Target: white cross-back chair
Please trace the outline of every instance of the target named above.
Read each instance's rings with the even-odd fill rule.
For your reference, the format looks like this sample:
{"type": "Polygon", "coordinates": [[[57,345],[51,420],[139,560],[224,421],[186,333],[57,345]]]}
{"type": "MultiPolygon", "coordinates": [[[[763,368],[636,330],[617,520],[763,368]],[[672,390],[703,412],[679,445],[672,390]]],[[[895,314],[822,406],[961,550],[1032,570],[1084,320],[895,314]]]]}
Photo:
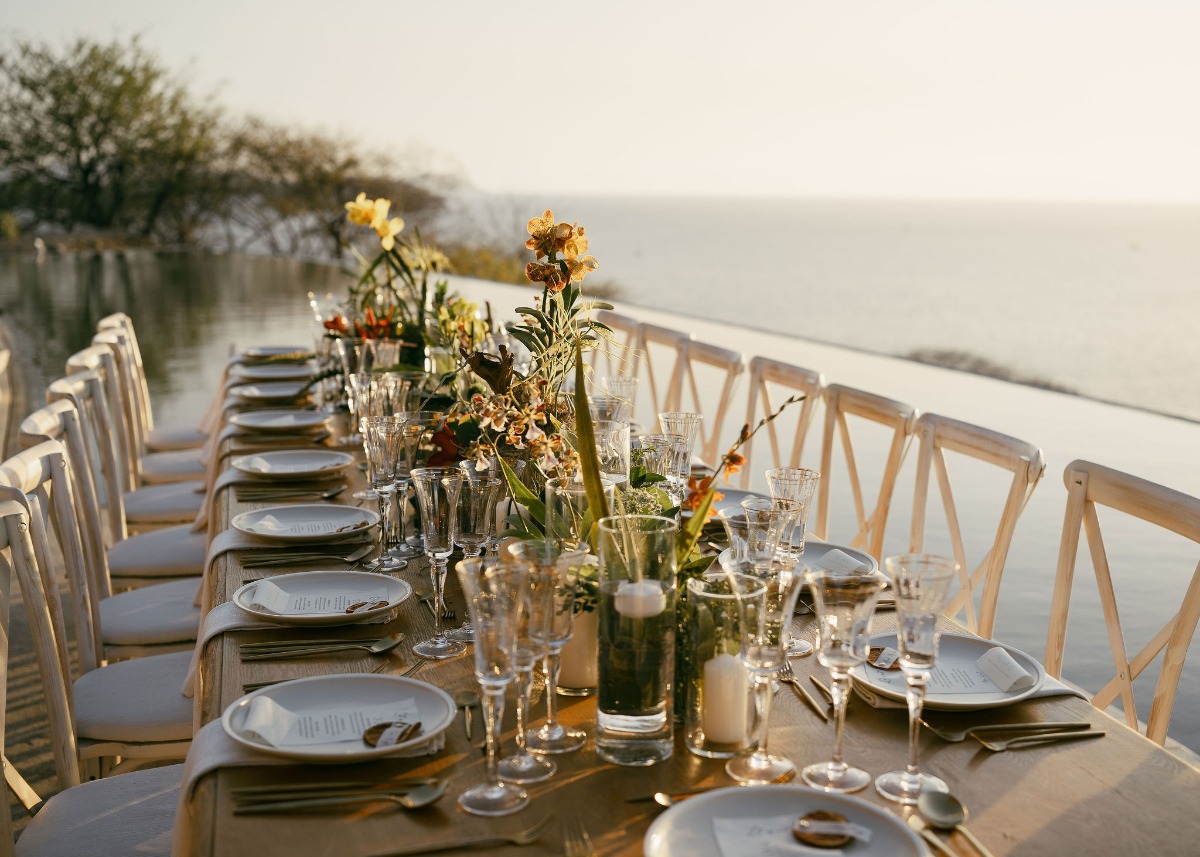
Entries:
{"type": "Polygon", "coordinates": [[[146,448],[152,452],[196,449],[205,445],[208,434],[198,426],[185,424],[161,426],[155,424],[144,361],[132,319],[127,314],[118,312],[101,319],[97,326],[97,332],[118,331],[125,333],[130,359],[130,375],[128,381],[137,400],[139,417],[146,448]]]}
{"type": "MultiPolygon", "coordinates": [[[[82,774],[72,719],[69,683],[55,670],[43,675],[47,717],[56,771],[57,793],[43,801],[7,758],[3,759],[6,784],[32,817],[14,848],[11,815],[6,806],[0,814],[0,857],[165,857],[169,856],[183,766],[158,767],[80,784],[82,774]]],[[[42,582],[35,572],[37,566],[28,508],[16,500],[0,499],[0,712],[6,711],[11,622],[12,582],[15,567],[33,634],[40,643],[57,651],[50,611],[37,601],[32,612],[29,594],[41,592],[42,582]]],[[[5,718],[0,716],[0,747],[4,746],[5,718]]]]}
{"type": "Polygon", "coordinates": [[[149,418],[144,409],[142,386],[137,379],[134,367],[135,360],[128,333],[117,328],[96,333],[91,344],[110,348],[116,365],[116,376],[119,381],[121,400],[121,409],[112,401],[114,415],[122,425],[128,459],[132,467],[136,485],[173,483],[203,478],[205,468],[199,448],[170,451],[151,452],[148,448],[149,418]]]}
{"type": "MultiPolygon", "coordinates": [[[[194,647],[200,620],[200,609],[194,604],[200,578],[196,576],[168,579],[161,568],[140,569],[148,578],[142,587],[115,596],[103,536],[103,528],[91,466],[88,459],[92,440],[88,438],[76,407],[68,399],[52,403],[31,414],[21,425],[22,445],[29,449],[48,440],[58,441],[65,449],[70,466],[77,529],[101,631],[102,657],[110,660],[188,650],[194,647]]],[[[128,580],[117,580],[121,588],[128,588],[128,580]]],[[[164,566],[169,568],[173,563],[164,560],[164,566]]]]}
{"type": "Polygon", "coordinates": [[[740,352],[686,338],[682,343],[677,369],[678,379],[674,410],[699,413],[705,417],[700,424],[700,433],[694,453],[703,461],[714,466],[725,450],[736,438],[737,432],[727,433],[725,424],[740,380],[745,370],[745,359],[740,352]]]}
{"type": "Polygon", "coordinates": [[[680,331],[652,324],[639,324],[636,368],[639,381],[639,405],[637,412],[654,430],[658,430],[657,413],[678,410],[682,378],[682,359],[684,343],[690,340],[691,336],[680,331]],[[644,407],[641,403],[649,401],[649,408],[644,407]]]}
{"type": "Polygon", "coordinates": [[[1045,463],[1041,450],[1028,442],[941,415],[926,413],[917,418],[913,432],[919,444],[909,550],[918,554],[926,549],[926,514],[931,473],[935,475],[953,555],[960,566],[960,588],[947,604],[943,612],[952,618],[963,612],[967,629],[984,637],[992,637],[1002,575],[1018,520],[1045,470],[1045,463]],[[1012,474],[994,537],[979,563],[972,569],[967,559],[959,513],[954,498],[945,452],[988,464],[1012,474]]]}
{"type": "Polygon", "coordinates": [[[80,760],[122,757],[112,771],[130,770],[152,761],[183,758],[192,737],[192,705],[181,693],[191,656],[190,650],[139,658],[101,667],[104,649],[94,572],[87,567],[82,531],[75,516],[74,489],[69,461],[63,445],[50,440],[6,460],[0,467],[0,499],[12,500],[27,508],[31,550],[17,550],[14,559],[30,621],[42,679],[48,693],[60,683],[66,709],[73,714],[76,749],[80,760]],[[57,547],[68,585],[79,665],[77,679],[67,656],[67,628],[58,605],[60,596],[51,544],[57,547]]]}
{"type": "MultiPolygon", "coordinates": [[[[834,450],[840,445],[853,501],[856,518],[855,530],[848,542],[850,546],[865,550],[877,559],[882,559],[883,545],[888,516],[899,472],[907,450],[917,412],[913,406],[872,393],[832,383],[821,392],[825,411],[820,464],[821,478],[818,489],[818,511],[814,532],[820,540],[830,539],[832,484],[842,481],[835,471],[834,450]],[[874,493],[874,503],[868,511],[858,456],[855,452],[854,436],[859,438],[861,451],[864,429],[883,436],[887,451],[880,472],[878,488],[874,493]],[[859,427],[852,432],[851,425],[859,427]]],[[[835,536],[840,541],[847,537],[836,531],[835,536]]]]}
{"type": "Polygon", "coordinates": [[[1114,584],[1114,577],[1101,529],[1098,507],[1103,507],[1174,533],[1200,546],[1200,498],[1089,461],[1075,460],[1064,469],[1064,480],[1068,493],[1048,633],[1045,661],[1046,672],[1058,678],[1062,673],[1068,617],[1081,531],[1085,534],[1116,673],[1091,699],[1093,706],[1105,710],[1119,698],[1129,727],[1139,729],[1133,681],[1162,654],[1162,664],[1154,689],[1145,736],[1163,746],[1188,650],[1200,616],[1200,562],[1191,572],[1182,600],[1159,599],[1170,617],[1141,649],[1130,657],[1122,627],[1114,584]]]}
{"type": "MultiPolygon", "coordinates": [[[[107,401],[99,377],[89,369],[52,382],[47,392],[52,404],[72,405],[79,415],[84,437],[82,457],[74,458],[77,474],[87,473],[97,487],[96,496],[104,510],[105,554],[114,590],[123,590],[200,575],[206,551],[206,533],[194,531],[191,525],[164,526],[130,535],[129,526],[157,525],[198,515],[205,498],[186,483],[147,487],[127,493],[123,491],[122,469],[109,429],[107,401]]],[[[55,411],[37,411],[22,422],[20,436],[21,448],[28,448],[48,439],[60,439],[63,428],[55,411]]]]}
{"type": "Polygon", "coordinates": [[[634,318],[609,310],[598,310],[595,315],[595,320],[608,327],[611,333],[596,344],[590,355],[590,364],[594,373],[598,376],[637,376],[639,353],[639,322],[634,318]]]}
{"type": "MultiPolygon", "coordinates": [[[[120,384],[110,381],[120,373],[112,350],[104,346],[92,346],[69,356],[67,363],[68,376],[51,384],[46,397],[51,401],[66,397],[74,402],[88,421],[97,437],[108,437],[118,472],[122,473],[124,489],[118,506],[111,507],[110,520],[115,538],[119,538],[118,524],[139,529],[195,521],[203,508],[205,481],[201,478],[139,486],[135,469],[129,465],[132,439],[123,416],[125,412],[125,392],[120,384]],[[87,373],[96,373],[101,383],[97,385],[86,383],[87,373]]],[[[138,461],[146,460],[136,455],[138,461]]]]}
{"type": "Polygon", "coordinates": [[[769,445],[770,459],[755,458],[754,453],[757,447],[752,439],[741,449],[747,460],[741,476],[741,488],[749,488],[751,472],[762,473],[769,469],[784,467],[799,467],[806,439],[824,384],[823,376],[818,372],[761,356],[754,356],[749,363],[749,390],[746,421],[752,428],[762,419],[774,413],[788,397],[803,396],[803,401],[790,407],[760,432],[769,445]],[[789,446],[785,427],[792,427],[789,446]]]}

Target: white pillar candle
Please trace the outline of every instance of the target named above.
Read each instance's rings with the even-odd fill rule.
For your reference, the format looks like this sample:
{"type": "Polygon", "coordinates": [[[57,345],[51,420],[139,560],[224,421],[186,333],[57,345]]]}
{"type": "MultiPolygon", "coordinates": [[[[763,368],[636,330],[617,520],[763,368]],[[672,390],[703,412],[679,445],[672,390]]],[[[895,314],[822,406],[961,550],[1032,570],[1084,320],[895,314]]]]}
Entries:
{"type": "Polygon", "coordinates": [[[729,744],[740,744],[746,738],[748,706],[747,682],[744,668],[739,658],[726,652],[709,659],[703,666],[702,709],[702,726],[706,739],[714,743],[729,744]]]}
{"type": "Polygon", "coordinates": [[[650,618],[658,615],[666,609],[666,596],[659,582],[648,580],[621,581],[614,596],[614,606],[619,615],[629,618],[650,618]]]}

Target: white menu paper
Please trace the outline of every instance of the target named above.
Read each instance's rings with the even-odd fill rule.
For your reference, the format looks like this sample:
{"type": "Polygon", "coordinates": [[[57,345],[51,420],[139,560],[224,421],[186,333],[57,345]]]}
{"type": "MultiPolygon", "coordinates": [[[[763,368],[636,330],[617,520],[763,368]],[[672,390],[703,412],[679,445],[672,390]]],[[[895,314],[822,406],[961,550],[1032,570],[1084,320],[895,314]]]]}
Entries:
{"type": "Polygon", "coordinates": [[[366,601],[374,603],[387,600],[387,590],[363,587],[357,588],[340,584],[337,591],[323,592],[319,591],[289,592],[268,580],[256,582],[252,593],[247,599],[249,608],[281,615],[304,615],[344,613],[351,604],[366,601]]]}
{"type": "Polygon", "coordinates": [[[407,699],[384,705],[314,709],[299,713],[290,711],[266,695],[253,698],[241,729],[243,733],[275,746],[302,746],[351,741],[362,742],[365,730],[369,727],[384,722],[399,721],[410,723],[418,722],[419,714],[415,701],[407,699]]]}
{"type": "Polygon", "coordinates": [[[729,818],[716,817],[712,819],[714,838],[723,857],[809,857],[813,855],[841,855],[845,853],[842,849],[820,848],[805,845],[796,840],[792,833],[792,827],[798,819],[796,815],[756,818],[745,817],[729,818]]]}

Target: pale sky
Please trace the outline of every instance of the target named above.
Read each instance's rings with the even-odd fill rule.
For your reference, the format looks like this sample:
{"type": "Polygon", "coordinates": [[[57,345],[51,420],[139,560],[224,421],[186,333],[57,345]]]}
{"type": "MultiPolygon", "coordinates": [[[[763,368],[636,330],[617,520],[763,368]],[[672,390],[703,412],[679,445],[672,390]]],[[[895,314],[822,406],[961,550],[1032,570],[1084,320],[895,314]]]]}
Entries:
{"type": "Polygon", "coordinates": [[[300,0],[103,0],[9,0],[0,14],[0,31],[41,40],[141,35],[146,46],[229,109],[359,138],[369,148],[387,150],[456,172],[481,190],[497,192],[1163,200],[1200,202],[1200,3],[1195,0],[783,0],[606,0],[599,2],[300,0]]]}

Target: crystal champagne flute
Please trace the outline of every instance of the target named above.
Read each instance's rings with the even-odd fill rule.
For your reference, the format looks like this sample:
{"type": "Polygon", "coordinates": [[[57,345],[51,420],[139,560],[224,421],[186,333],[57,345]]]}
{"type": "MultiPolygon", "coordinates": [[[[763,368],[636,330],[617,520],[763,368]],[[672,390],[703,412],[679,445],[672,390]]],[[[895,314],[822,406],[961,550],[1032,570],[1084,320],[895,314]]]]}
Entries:
{"type": "Polygon", "coordinates": [[[445,610],[444,589],[448,560],[454,548],[452,534],[454,513],[463,479],[461,471],[454,467],[413,469],[411,475],[416,487],[422,523],[425,552],[431,564],[430,571],[434,592],[435,633],[433,638],[413,646],[413,654],[430,659],[444,659],[465,652],[465,643],[448,639],[442,631],[442,616],[445,610]]]}
{"type": "Polygon", "coordinates": [[[392,571],[401,569],[408,565],[406,561],[397,559],[388,553],[391,527],[391,515],[395,492],[395,475],[401,452],[402,440],[405,427],[396,417],[380,416],[366,416],[359,420],[363,438],[368,472],[378,503],[380,518],[380,555],[374,566],[375,570],[392,571]]]}
{"type": "Polygon", "coordinates": [[[779,575],[764,577],[727,571],[726,575],[737,601],[742,662],[753,679],[757,730],[755,749],[748,755],[735,756],[726,763],[726,773],[742,783],[759,784],[787,781],[794,777],[797,768],[790,759],[768,753],[768,727],[773,688],[772,676],[786,664],[787,639],[801,583],[801,577],[792,570],[784,570],[779,575]]]}
{"type": "MultiPolygon", "coordinates": [[[[464,558],[472,559],[481,556],[494,524],[495,510],[501,486],[501,480],[487,477],[472,480],[464,473],[453,521],[453,542],[463,549],[464,558]]],[[[469,617],[460,627],[446,631],[448,639],[470,643],[473,639],[473,625],[469,617]]]]}
{"type": "Polygon", "coordinates": [[[951,584],[959,570],[958,563],[949,558],[925,554],[907,554],[885,558],[885,569],[892,582],[899,625],[898,642],[901,668],[906,679],[906,695],[909,717],[909,761],[905,769],[886,773],[876,779],[876,789],[885,798],[907,805],[915,805],[922,791],[947,792],[948,788],[941,779],[919,770],[919,732],[926,685],[935,665],[940,634],[937,621],[949,595],[951,584]]]}
{"type": "Polygon", "coordinates": [[[804,577],[812,593],[819,626],[818,661],[830,671],[836,734],[832,761],[806,766],[802,772],[803,780],[811,786],[832,792],[845,793],[859,791],[871,783],[871,775],[859,768],[846,764],[842,757],[845,710],[852,679],[849,670],[865,662],[869,649],[869,626],[878,596],[886,584],[882,579],[874,575],[840,573],[823,570],[808,570],[804,577]]]}
{"type": "Polygon", "coordinates": [[[525,580],[526,570],[522,564],[514,562],[486,564],[479,558],[469,558],[457,564],[457,571],[477,638],[474,650],[476,677],[482,691],[487,753],[487,781],[463,792],[458,799],[459,806],[468,813],[484,816],[500,816],[516,812],[528,805],[529,795],[517,785],[502,781],[499,775],[497,759],[505,690],[513,680],[515,671],[514,658],[519,620],[523,609],[527,610],[529,590],[525,580]]]}

